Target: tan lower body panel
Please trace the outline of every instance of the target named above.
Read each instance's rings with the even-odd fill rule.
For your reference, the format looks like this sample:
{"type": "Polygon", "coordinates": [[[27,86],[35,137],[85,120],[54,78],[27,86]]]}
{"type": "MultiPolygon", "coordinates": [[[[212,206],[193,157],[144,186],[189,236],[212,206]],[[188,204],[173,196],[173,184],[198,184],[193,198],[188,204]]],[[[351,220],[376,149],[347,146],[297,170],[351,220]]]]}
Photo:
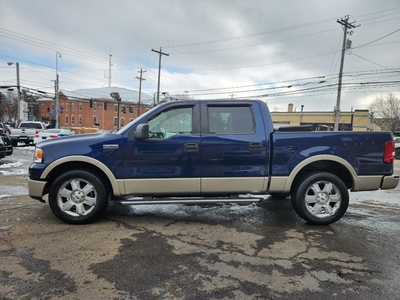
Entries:
{"type": "Polygon", "coordinates": [[[214,192],[219,193],[229,192],[227,193],[259,193],[266,192],[268,183],[268,177],[233,177],[229,178],[202,178],[202,193],[212,193],[214,192]]]}
{"type": "Polygon", "coordinates": [[[239,178],[236,177],[232,178],[194,178],[158,179],[129,179],[124,181],[125,191],[127,195],[132,194],[170,194],[211,193],[259,193],[266,192],[268,180],[268,177],[255,177],[257,178],[241,177],[239,178]]]}
{"type": "Polygon", "coordinates": [[[383,176],[381,175],[377,175],[379,176],[361,176],[354,178],[354,186],[352,190],[353,191],[363,191],[376,190],[380,189],[383,176]]]}
{"type": "Polygon", "coordinates": [[[136,194],[181,194],[200,193],[200,178],[186,178],[164,179],[151,179],[147,178],[145,179],[128,179],[124,180],[125,192],[127,195],[131,194],[135,195],[136,194]]]}

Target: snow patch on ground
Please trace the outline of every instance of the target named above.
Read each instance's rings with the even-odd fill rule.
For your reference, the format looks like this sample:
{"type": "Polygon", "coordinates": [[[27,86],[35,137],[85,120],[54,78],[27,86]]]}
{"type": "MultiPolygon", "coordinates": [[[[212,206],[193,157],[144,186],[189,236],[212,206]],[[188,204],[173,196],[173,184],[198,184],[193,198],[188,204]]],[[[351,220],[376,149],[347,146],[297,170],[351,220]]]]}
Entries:
{"type": "Polygon", "coordinates": [[[6,169],[9,169],[19,167],[24,165],[25,159],[21,159],[16,162],[11,163],[7,163],[0,165],[0,174],[5,175],[3,176],[20,175],[27,175],[28,173],[28,169],[24,168],[25,169],[14,169],[11,171],[6,169]]]}

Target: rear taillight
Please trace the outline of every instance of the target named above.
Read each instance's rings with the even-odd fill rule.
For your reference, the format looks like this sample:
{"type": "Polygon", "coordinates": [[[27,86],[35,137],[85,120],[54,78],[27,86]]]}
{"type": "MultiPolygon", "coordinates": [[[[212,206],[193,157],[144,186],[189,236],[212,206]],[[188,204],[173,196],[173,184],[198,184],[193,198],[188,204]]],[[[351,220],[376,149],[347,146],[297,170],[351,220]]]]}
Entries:
{"type": "Polygon", "coordinates": [[[59,136],[57,135],[50,135],[49,138],[57,138],[59,136]]]}
{"type": "Polygon", "coordinates": [[[37,133],[33,136],[36,138],[40,137],[39,136],[39,134],[37,133]]]}
{"type": "Polygon", "coordinates": [[[395,150],[395,146],[394,141],[389,141],[385,143],[383,159],[384,164],[385,163],[393,163],[395,158],[394,154],[395,150]]]}

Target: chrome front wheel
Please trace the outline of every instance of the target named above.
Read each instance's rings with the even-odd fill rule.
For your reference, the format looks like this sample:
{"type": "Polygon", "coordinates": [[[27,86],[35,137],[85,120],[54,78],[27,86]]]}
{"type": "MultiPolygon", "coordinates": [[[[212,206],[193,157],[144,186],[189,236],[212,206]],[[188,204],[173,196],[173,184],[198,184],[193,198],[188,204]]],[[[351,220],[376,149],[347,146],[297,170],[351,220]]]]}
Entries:
{"type": "Polygon", "coordinates": [[[63,221],[72,224],[83,224],[91,222],[96,219],[106,206],[107,199],[107,195],[104,184],[96,175],[86,171],[80,170],[73,170],[59,176],[53,183],[50,189],[49,198],[49,204],[54,214],[63,221]]]}
{"type": "Polygon", "coordinates": [[[60,210],[66,214],[74,217],[85,216],[89,215],[93,211],[96,206],[97,198],[97,193],[93,185],[89,182],[81,178],[73,178],[63,183],[58,192],[57,199],[57,204],[60,210]]]}

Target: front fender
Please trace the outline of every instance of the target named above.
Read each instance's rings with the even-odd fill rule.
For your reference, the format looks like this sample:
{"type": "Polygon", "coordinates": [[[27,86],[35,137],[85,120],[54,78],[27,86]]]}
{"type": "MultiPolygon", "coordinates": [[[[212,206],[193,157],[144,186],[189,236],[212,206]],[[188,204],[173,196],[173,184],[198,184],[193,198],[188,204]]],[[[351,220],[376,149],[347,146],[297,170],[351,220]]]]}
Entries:
{"type": "Polygon", "coordinates": [[[63,164],[67,163],[76,162],[82,162],[87,163],[94,166],[102,171],[109,180],[113,190],[114,195],[117,196],[124,195],[125,191],[124,187],[123,180],[117,180],[114,175],[109,169],[109,168],[100,161],[90,157],[86,156],[74,155],[76,156],[69,156],[63,157],[54,161],[47,166],[42,173],[40,177],[41,180],[45,180],[52,170],[63,164]]]}

